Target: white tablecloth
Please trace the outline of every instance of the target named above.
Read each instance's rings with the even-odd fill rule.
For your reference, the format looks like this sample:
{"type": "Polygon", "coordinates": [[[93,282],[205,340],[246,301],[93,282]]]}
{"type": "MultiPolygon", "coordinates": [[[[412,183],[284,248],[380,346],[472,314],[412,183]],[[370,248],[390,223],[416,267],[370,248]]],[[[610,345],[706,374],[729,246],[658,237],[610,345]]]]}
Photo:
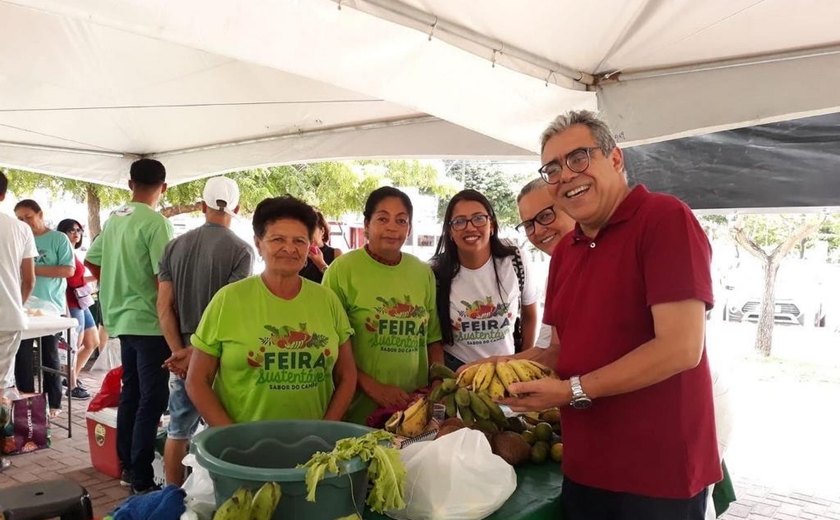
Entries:
{"type": "Polygon", "coordinates": [[[58,333],[78,326],[78,322],[74,318],[50,316],[28,316],[26,326],[22,331],[22,335],[21,339],[31,339],[58,333]]]}

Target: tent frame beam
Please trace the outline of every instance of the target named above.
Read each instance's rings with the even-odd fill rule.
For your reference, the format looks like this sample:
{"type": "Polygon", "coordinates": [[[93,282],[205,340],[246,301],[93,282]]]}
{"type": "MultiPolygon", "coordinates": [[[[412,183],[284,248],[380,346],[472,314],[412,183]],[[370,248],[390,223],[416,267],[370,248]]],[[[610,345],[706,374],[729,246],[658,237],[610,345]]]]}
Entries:
{"type": "MultiPolygon", "coordinates": [[[[460,25],[407,5],[395,0],[332,0],[340,8],[347,6],[380,18],[427,33],[429,40],[436,37],[461,49],[484,58],[488,56],[473,52],[463,46],[464,42],[480,47],[491,55],[491,62],[495,67],[498,57],[505,55],[542,70],[543,74],[539,79],[556,84],[558,76],[567,80],[561,86],[577,90],[590,90],[590,86],[595,85],[595,77],[588,73],[570,68],[501,41],[493,39],[460,25]]],[[[528,71],[518,70],[516,71],[537,77],[528,71]]]]}

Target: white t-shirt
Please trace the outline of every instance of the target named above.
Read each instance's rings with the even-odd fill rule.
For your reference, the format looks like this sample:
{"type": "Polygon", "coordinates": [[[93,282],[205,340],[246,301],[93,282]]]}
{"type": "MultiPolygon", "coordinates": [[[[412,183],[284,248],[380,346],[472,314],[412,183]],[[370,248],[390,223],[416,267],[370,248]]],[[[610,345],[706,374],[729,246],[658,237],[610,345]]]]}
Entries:
{"type": "Polygon", "coordinates": [[[19,331],[23,329],[25,321],[21,299],[21,287],[20,267],[23,259],[39,257],[33,234],[29,226],[13,217],[0,213],[0,331],[19,331]]]}
{"type": "MultiPolygon", "coordinates": [[[[492,258],[480,268],[473,270],[462,266],[452,282],[450,294],[450,319],[453,330],[453,345],[445,345],[445,351],[464,362],[469,362],[495,355],[509,355],[514,353],[513,333],[515,321],[520,312],[520,295],[519,284],[513,263],[513,255],[500,259],[496,259],[495,263],[501,288],[501,295],[494,270],[494,259],[492,258]]],[[[523,305],[535,304],[537,297],[536,285],[529,275],[528,259],[520,251],[524,272],[524,293],[522,297],[523,305]]]]}
{"type": "Polygon", "coordinates": [[[545,323],[541,323],[538,332],[537,337],[535,341],[535,346],[541,348],[546,348],[550,347],[552,336],[552,326],[545,323]]]}

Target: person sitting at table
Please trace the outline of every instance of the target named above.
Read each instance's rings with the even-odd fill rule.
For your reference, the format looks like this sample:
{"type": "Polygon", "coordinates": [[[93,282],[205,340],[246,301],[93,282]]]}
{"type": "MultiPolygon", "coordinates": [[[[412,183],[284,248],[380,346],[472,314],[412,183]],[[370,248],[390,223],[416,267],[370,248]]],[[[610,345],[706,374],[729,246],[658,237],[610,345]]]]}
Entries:
{"type": "Polygon", "coordinates": [[[537,328],[536,283],[529,274],[527,260],[517,246],[503,243],[498,234],[498,225],[493,208],[488,199],[477,190],[467,189],[456,194],[450,201],[445,212],[443,228],[436,252],[431,262],[438,283],[437,312],[440,322],[447,325],[442,328],[446,365],[454,370],[462,365],[491,356],[508,355],[533,347],[537,328]],[[515,346],[515,322],[521,316],[520,344],[515,346]]]}
{"type": "Polygon", "coordinates": [[[440,327],[435,308],[435,282],[430,267],[414,256],[400,252],[410,230],[413,208],[410,198],[397,188],[386,186],[373,191],[368,197],[364,209],[364,225],[368,243],[364,248],[351,251],[336,259],[325,273],[323,284],[335,292],[347,313],[354,331],[353,350],[358,369],[358,390],[345,419],[352,422],[363,423],[376,408],[400,408],[409,404],[409,393],[428,385],[428,369],[430,361],[443,362],[440,327]]]}
{"type": "Polygon", "coordinates": [[[289,196],[266,199],[259,203],[253,215],[255,243],[266,267],[261,275],[247,278],[221,288],[210,301],[191,340],[193,348],[186,381],[188,395],[200,414],[210,426],[273,419],[314,419],[341,420],[351,401],[356,384],[356,372],[350,341],[353,330],[339,301],[334,292],[299,276],[317,226],[317,218],[313,209],[302,201],[289,196]]]}
{"type": "MultiPolygon", "coordinates": [[[[74,256],[70,242],[65,234],[48,228],[40,205],[35,200],[23,199],[16,204],[14,210],[18,219],[26,223],[32,230],[39,255],[35,264],[36,282],[31,295],[48,304],[59,314],[66,314],[66,279],[75,273],[74,256]]],[[[34,376],[33,372],[34,340],[22,340],[15,361],[15,374],[16,384],[19,392],[34,393],[34,376]]],[[[57,416],[61,410],[62,391],[61,378],[57,373],[44,372],[43,379],[51,416],[57,416]]],[[[58,370],[60,366],[58,351],[57,336],[49,335],[40,338],[39,342],[42,366],[58,370]]]]}
{"type": "MultiPolygon", "coordinates": [[[[90,398],[90,394],[81,384],[78,380],[81,371],[94,351],[98,348],[99,335],[90,308],[93,300],[85,274],[85,268],[78,258],[74,256],[75,264],[75,274],[67,279],[66,300],[70,315],[78,322],[77,330],[79,338],[75,360],[76,365],[70,373],[68,392],[73,398],[82,399],[90,398]]],[[[81,246],[84,230],[81,224],[73,219],[64,219],[57,225],[57,230],[67,235],[73,247],[78,250],[81,246]]]]}
{"type": "Polygon", "coordinates": [[[322,282],[324,272],[327,268],[336,258],[342,254],[342,250],[330,246],[330,228],[325,218],[321,212],[316,212],[318,219],[318,225],[308,256],[308,260],[300,273],[303,277],[318,283],[322,282]]]}

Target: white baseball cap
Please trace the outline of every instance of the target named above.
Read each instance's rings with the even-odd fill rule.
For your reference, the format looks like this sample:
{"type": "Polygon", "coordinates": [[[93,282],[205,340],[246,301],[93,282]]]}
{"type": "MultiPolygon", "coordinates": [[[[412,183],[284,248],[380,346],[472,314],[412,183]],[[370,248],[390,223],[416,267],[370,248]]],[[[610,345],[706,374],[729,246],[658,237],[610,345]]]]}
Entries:
{"type": "Polygon", "coordinates": [[[240,192],[237,183],[232,179],[221,176],[208,179],[205,185],[203,193],[203,200],[208,207],[215,210],[222,210],[231,215],[235,215],[234,211],[239,204],[240,192]]]}

